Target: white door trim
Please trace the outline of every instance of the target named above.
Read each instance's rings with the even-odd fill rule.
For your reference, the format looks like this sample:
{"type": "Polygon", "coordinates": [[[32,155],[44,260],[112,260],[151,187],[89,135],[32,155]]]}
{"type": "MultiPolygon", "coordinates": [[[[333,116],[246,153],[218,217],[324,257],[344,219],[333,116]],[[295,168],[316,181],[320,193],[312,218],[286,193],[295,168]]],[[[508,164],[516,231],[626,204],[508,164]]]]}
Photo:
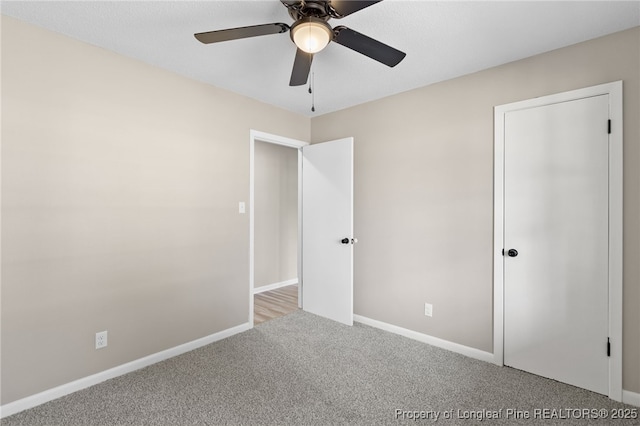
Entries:
{"type": "Polygon", "coordinates": [[[611,341],[611,355],[609,361],[609,398],[622,402],[622,340],[623,226],[623,147],[622,80],[600,85],[498,106],[494,108],[494,265],[494,364],[503,365],[504,357],[504,257],[502,253],[504,237],[504,116],[508,112],[601,95],[609,95],[610,105],[611,133],[609,137],[609,312],[609,334],[611,341]]]}
{"type": "MultiPolygon", "coordinates": [[[[253,327],[254,321],[254,290],[255,272],[254,268],[255,254],[254,240],[255,236],[255,213],[254,209],[255,187],[255,142],[259,141],[298,149],[298,264],[297,268],[298,272],[298,282],[300,290],[302,286],[301,277],[302,244],[301,221],[302,209],[301,202],[302,198],[301,196],[302,186],[301,182],[302,176],[301,170],[302,164],[302,159],[300,149],[305,146],[310,144],[307,142],[267,133],[251,129],[249,142],[250,144],[250,179],[249,202],[249,291],[249,310],[248,321],[251,327],[253,327]]],[[[299,307],[301,299],[301,291],[299,291],[299,307]]]]}

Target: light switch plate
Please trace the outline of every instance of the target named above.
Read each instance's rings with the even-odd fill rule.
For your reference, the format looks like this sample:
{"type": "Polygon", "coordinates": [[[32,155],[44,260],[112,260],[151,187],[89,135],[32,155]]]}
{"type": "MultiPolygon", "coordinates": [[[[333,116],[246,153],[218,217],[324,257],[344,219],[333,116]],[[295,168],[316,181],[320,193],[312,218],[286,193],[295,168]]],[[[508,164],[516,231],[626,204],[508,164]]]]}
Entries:
{"type": "Polygon", "coordinates": [[[426,303],[425,302],[425,307],[424,312],[425,316],[433,317],[433,308],[432,304],[426,303]]]}

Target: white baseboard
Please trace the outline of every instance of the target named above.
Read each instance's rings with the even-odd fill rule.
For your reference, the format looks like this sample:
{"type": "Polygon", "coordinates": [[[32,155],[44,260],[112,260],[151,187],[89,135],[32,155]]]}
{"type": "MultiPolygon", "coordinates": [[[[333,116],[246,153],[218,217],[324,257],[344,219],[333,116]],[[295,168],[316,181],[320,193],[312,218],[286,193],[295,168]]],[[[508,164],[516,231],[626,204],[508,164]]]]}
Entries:
{"type": "Polygon", "coordinates": [[[299,279],[296,278],[292,279],[280,282],[262,286],[258,287],[253,288],[253,294],[256,294],[277,289],[283,287],[291,285],[298,284],[298,280],[299,279]]]}
{"type": "MultiPolygon", "coordinates": [[[[237,326],[133,361],[74,381],[7,404],[0,406],[0,419],[22,411],[42,404],[113,378],[117,377],[179,355],[220,340],[251,329],[249,322],[237,326]]],[[[358,315],[354,315],[354,321],[413,339],[425,343],[480,360],[493,363],[493,354],[393,325],[358,315]]],[[[640,407],[640,393],[623,390],[622,395],[622,403],[640,407]]]]}
{"type": "Polygon", "coordinates": [[[638,407],[640,407],[640,393],[630,392],[632,391],[623,390],[622,393],[622,402],[626,404],[632,405],[638,407]]]}
{"type": "Polygon", "coordinates": [[[377,328],[406,337],[441,348],[483,361],[493,363],[494,359],[493,354],[473,348],[452,342],[404,328],[365,317],[354,314],[354,321],[377,328]]]}
{"type": "Polygon", "coordinates": [[[249,322],[201,338],[115,367],[33,395],[4,405],[0,406],[0,418],[6,417],[19,412],[42,404],[113,378],[117,377],[179,355],[220,340],[253,328],[249,322]]]}

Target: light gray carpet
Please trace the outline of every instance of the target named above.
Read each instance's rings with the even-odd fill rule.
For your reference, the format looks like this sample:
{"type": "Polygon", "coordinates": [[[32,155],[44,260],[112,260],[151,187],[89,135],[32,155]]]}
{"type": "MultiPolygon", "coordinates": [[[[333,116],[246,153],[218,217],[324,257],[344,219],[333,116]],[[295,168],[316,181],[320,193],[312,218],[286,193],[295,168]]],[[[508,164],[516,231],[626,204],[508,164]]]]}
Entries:
{"type": "Polygon", "coordinates": [[[412,415],[398,418],[396,410],[424,412],[417,415],[427,417],[432,410],[439,413],[438,424],[479,424],[467,417],[502,409],[502,419],[482,423],[555,424],[640,425],[640,420],[588,420],[583,413],[566,409],[638,410],[633,407],[612,402],[607,397],[509,368],[496,366],[359,324],[349,327],[300,311],[265,323],[249,331],[23,412],[1,420],[2,425],[221,425],[430,424],[434,419],[409,419],[412,415]],[[521,410],[533,417],[536,409],[546,409],[549,416],[582,418],[539,420],[506,418],[507,409],[521,410]],[[443,418],[445,410],[452,415],[450,421],[443,418]]]}

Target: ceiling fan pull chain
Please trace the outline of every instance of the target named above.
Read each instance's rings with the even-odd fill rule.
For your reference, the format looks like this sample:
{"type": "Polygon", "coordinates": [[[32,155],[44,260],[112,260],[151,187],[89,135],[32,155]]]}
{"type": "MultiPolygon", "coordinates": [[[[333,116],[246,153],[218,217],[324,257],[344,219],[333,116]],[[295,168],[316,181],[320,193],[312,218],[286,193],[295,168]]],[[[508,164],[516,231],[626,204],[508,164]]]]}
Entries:
{"type": "Polygon", "coordinates": [[[312,72],[311,78],[310,80],[309,93],[311,94],[312,98],[312,102],[311,111],[314,112],[315,112],[315,92],[312,87],[313,86],[315,86],[315,72],[312,72]]]}

